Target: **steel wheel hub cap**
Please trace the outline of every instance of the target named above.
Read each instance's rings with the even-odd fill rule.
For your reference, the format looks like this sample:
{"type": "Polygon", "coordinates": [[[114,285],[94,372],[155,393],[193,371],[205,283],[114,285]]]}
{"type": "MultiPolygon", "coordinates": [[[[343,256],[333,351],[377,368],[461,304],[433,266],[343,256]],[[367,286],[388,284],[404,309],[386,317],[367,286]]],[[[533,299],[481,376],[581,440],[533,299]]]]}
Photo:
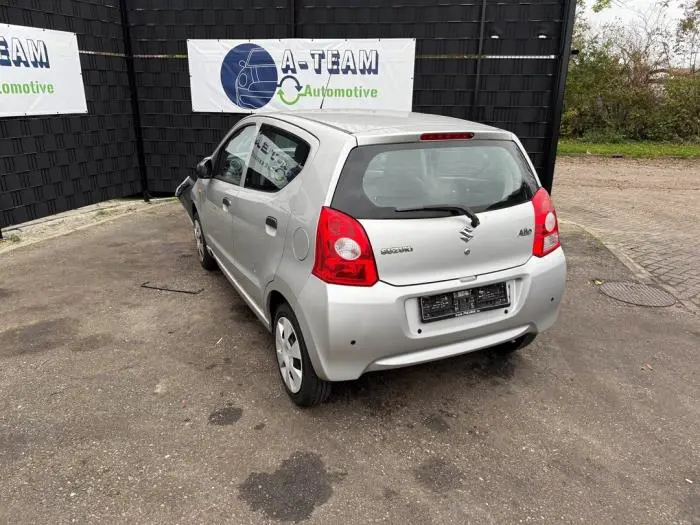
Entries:
{"type": "Polygon", "coordinates": [[[289,319],[285,317],[281,317],[278,321],[276,326],[275,335],[276,353],[279,367],[282,378],[290,392],[296,393],[301,389],[302,381],[302,363],[300,345],[295,331],[289,319]]]}
{"type": "Polygon", "coordinates": [[[198,254],[201,261],[204,259],[204,242],[202,233],[201,226],[198,220],[194,223],[194,234],[196,242],[198,254]]]}

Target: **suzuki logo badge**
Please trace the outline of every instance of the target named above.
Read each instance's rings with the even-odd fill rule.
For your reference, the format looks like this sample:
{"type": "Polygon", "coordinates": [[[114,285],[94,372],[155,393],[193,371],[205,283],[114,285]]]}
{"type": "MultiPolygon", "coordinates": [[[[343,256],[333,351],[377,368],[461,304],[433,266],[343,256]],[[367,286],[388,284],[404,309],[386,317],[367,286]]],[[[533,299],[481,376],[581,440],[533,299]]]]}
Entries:
{"type": "Polygon", "coordinates": [[[473,238],[474,236],[473,234],[474,230],[470,225],[466,225],[460,232],[459,231],[461,240],[466,243],[470,242],[473,238]]]}

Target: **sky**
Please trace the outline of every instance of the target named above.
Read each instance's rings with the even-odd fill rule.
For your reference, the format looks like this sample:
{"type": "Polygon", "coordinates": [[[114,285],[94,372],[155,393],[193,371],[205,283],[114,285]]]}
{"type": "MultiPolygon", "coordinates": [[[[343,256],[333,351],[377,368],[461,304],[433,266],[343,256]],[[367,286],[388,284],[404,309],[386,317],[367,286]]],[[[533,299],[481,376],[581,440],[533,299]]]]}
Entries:
{"type": "MultiPolygon", "coordinates": [[[[617,0],[612,3],[624,5],[616,5],[599,13],[594,13],[590,7],[594,1],[588,0],[587,17],[590,22],[594,24],[602,24],[619,19],[623,22],[630,20],[637,16],[637,13],[651,10],[656,3],[659,3],[654,0],[617,0]]],[[[671,0],[671,5],[668,10],[668,17],[672,20],[676,20],[680,17],[681,11],[678,0],[671,0]]]]}

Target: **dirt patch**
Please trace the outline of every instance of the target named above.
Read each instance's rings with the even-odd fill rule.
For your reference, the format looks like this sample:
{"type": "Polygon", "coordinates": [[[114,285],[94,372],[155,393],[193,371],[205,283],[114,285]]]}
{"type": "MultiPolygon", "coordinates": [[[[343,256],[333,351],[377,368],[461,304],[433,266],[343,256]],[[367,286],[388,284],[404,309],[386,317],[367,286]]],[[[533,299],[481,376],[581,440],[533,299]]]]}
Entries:
{"type": "Polygon", "coordinates": [[[99,333],[97,334],[92,334],[79,339],[74,343],[70,345],[71,350],[75,352],[79,352],[99,350],[107,350],[111,349],[117,345],[118,341],[115,337],[107,333],[99,333]]]}
{"type": "Polygon", "coordinates": [[[459,488],[462,484],[462,471],[454,464],[449,462],[442,458],[435,457],[431,457],[422,462],[419,466],[414,469],[414,476],[419,483],[426,488],[438,493],[444,493],[459,488]]]}
{"type": "Polygon", "coordinates": [[[52,350],[63,345],[75,335],[77,320],[70,318],[59,318],[50,320],[42,321],[0,332],[0,356],[7,357],[52,350]]]}
{"type": "Polygon", "coordinates": [[[394,499],[398,496],[398,492],[394,490],[389,488],[386,488],[383,490],[383,494],[386,499],[394,499]]]}
{"type": "Polygon", "coordinates": [[[441,415],[437,414],[432,414],[427,417],[423,422],[426,427],[434,432],[438,433],[442,433],[447,432],[450,428],[449,424],[445,420],[441,415]]]}
{"type": "Polygon", "coordinates": [[[229,406],[215,410],[209,415],[208,420],[210,424],[222,426],[235,424],[241,417],[244,410],[236,407],[229,406]]]}

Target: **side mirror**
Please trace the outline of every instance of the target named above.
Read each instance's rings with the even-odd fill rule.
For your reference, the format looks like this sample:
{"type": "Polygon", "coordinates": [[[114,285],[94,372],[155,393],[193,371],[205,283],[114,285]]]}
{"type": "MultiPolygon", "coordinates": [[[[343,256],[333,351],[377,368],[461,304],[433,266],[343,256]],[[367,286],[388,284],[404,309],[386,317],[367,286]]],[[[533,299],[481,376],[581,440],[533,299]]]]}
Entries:
{"type": "Polygon", "coordinates": [[[206,179],[207,178],[211,178],[212,174],[212,165],[211,158],[207,157],[198,163],[195,169],[196,174],[198,178],[206,179]]]}

